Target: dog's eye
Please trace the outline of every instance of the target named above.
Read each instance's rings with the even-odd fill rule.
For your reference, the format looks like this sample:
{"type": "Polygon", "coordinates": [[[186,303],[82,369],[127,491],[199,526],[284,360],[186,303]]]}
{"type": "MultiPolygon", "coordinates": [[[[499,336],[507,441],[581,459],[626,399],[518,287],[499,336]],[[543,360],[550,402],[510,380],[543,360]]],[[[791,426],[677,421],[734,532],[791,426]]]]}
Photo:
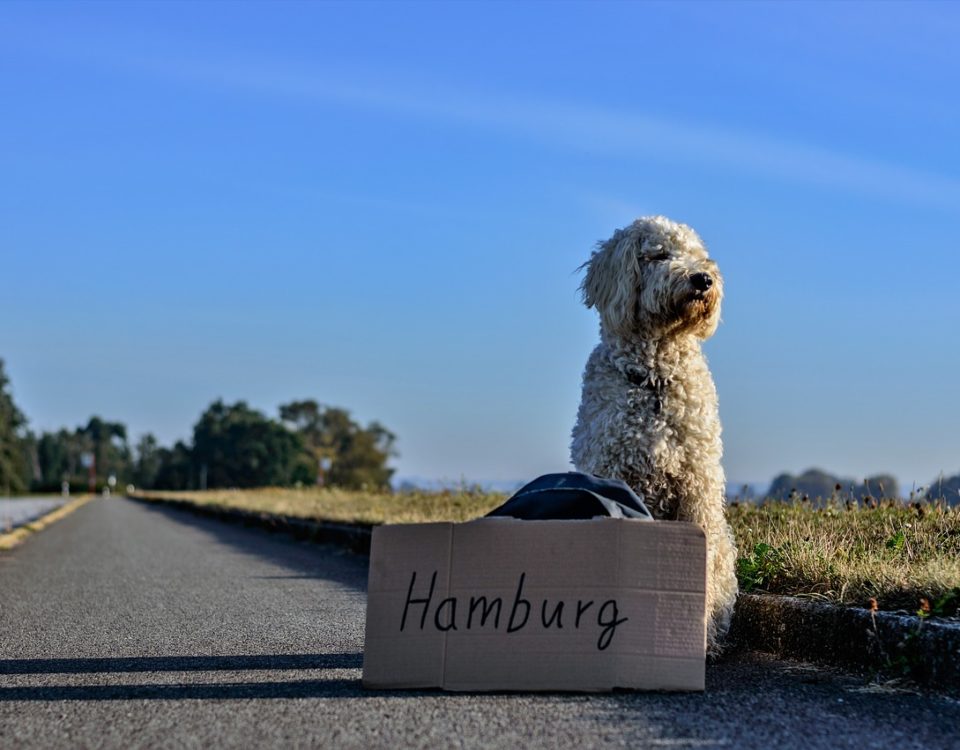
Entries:
{"type": "Polygon", "coordinates": [[[666,252],[662,252],[655,255],[648,256],[648,260],[656,262],[663,261],[670,259],[670,254],[666,252]]]}

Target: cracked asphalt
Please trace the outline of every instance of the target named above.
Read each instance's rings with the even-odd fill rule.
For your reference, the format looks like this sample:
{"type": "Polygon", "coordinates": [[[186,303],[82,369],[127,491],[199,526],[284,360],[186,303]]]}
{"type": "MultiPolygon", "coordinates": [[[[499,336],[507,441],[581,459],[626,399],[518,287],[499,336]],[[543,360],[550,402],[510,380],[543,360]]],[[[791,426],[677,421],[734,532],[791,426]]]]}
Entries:
{"type": "Polygon", "coordinates": [[[97,499],[8,553],[0,553],[0,748],[382,747],[399,748],[535,747],[568,748],[619,747],[848,748],[960,748],[960,703],[947,696],[872,684],[865,678],[751,653],[734,654],[708,667],[705,694],[616,693],[597,695],[559,694],[448,694],[422,691],[372,692],[360,687],[367,560],[333,548],[295,542],[286,537],[122,499],[97,499]]]}

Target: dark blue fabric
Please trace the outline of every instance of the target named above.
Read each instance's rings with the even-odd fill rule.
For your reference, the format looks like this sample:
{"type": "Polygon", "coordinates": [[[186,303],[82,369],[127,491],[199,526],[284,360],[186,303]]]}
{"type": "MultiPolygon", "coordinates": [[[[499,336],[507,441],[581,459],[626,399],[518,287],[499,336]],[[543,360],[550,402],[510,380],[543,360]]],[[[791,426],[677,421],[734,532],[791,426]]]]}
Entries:
{"type": "Polygon", "coordinates": [[[654,520],[642,501],[625,482],[576,472],[542,475],[524,486],[502,505],[486,515],[496,517],[509,517],[528,520],[570,520],[603,517],[654,520]]]}

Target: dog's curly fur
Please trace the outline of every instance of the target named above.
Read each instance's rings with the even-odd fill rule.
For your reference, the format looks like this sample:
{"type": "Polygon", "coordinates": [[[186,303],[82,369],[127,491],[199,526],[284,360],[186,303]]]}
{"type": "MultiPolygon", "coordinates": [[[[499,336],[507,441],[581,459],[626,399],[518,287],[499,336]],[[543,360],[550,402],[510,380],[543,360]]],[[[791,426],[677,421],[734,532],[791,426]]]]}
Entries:
{"type": "Polygon", "coordinates": [[[703,527],[707,541],[707,644],[709,653],[718,654],[731,617],[737,591],[734,540],[724,515],[725,481],[721,465],[722,445],[716,391],[700,344],[718,328],[723,288],[722,277],[698,235],[688,226],[658,216],[639,219],[600,244],[584,267],[587,273],[581,287],[585,304],[598,310],[601,341],[589,357],[583,378],[582,398],[572,438],[572,460],[578,471],[625,480],[640,494],[657,519],[692,521],[703,527]]]}

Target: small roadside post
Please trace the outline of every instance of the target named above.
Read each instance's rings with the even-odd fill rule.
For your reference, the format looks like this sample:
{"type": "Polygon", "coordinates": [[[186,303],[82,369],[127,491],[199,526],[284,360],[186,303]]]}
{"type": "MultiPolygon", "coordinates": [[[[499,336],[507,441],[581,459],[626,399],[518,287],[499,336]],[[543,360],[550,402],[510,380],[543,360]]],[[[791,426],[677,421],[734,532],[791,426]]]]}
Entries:
{"type": "Polygon", "coordinates": [[[96,467],[95,454],[92,452],[85,452],[81,454],[81,464],[83,467],[88,469],[88,490],[91,495],[95,492],[96,484],[96,467]]]}
{"type": "Polygon", "coordinates": [[[324,456],[318,460],[318,465],[317,486],[323,487],[325,485],[326,475],[332,465],[332,458],[324,456]]]}

